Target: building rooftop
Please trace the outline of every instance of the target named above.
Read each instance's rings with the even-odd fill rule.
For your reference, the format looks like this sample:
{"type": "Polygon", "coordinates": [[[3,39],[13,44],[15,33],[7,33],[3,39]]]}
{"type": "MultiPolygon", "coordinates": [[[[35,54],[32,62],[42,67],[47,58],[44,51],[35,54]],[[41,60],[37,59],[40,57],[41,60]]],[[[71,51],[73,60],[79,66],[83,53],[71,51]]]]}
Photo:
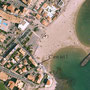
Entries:
{"type": "Polygon", "coordinates": [[[21,0],[22,2],[28,5],[31,4],[32,0],[21,0]]]}
{"type": "Polygon", "coordinates": [[[4,81],[6,81],[8,79],[8,75],[6,73],[2,72],[0,72],[0,79],[4,81]]]}
{"type": "Polygon", "coordinates": [[[45,8],[49,5],[46,3],[44,3],[43,6],[45,8]]]}
{"type": "Polygon", "coordinates": [[[23,88],[24,84],[21,80],[17,80],[16,83],[16,84],[20,90],[23,88]]]}
{"type": "Polygon", "coordinates": [[[9,81],[8,86],[11,90],[13,90],[14,86],[15,88],[15,83],[13,81],[9,81]]]}
{"type": "Polygon", "coordinates": [[[50,85],[50,80],[47,80],[47,81],[46,85],[50,85]]]}
{"type": "Polygon", "coordinates": [[[7,5],[3,5],[4,12],[7,8],[7,5]]]}
{"type": "Polygon", "coordinates": [[[6,36],[2,34],[0,34],[0,42],[2,42],[3,44],[4,40],[6,40],[6,36]]]}
{"type": "Polygon", "coordinates": [[[28,75],[27,78],[32,81],[34,82],[35,80],[35,76],[31,75],[28,75]]]}
{"type": "Polygon", "coordinates": [[[47,12],[44,12],[43,15],[43,17],[46,17],[47,16],[47,12]]]}
{"type": "Polygon", "coordinates": [[[41,16],[38,14],[37,13],[36,18],[40,20],[41,16]]]}
{"type": "Polygon", "coordinates": [[[45,20],[43,19],[41,22],[43,25],[48,26],[49,23],[45,20]]]}
{"type": "Polygon", "coordinates": [[[28,27],[29,23],[25,20],[24,20],[19,24],[18,28],[23,31],[28,27]]]}
{"type": "Polygon", "coordinates": [[[22,48],[19,50],[22,55],[24,56],[25,54],[25,52],[22,48]]]}
{"type": "Polygon", "coordinates": [[[16,12],[15,11],[15,7],[11,4],[11,5],[7,7],[7,11],[8,10],[12,13],[16,12]]]}
{"type": "Polygon", "coordinates": [[[24,61],[24,65],[27,65],[28,63],[26,59],[24,61]]]}
{"type": "Polygon", "coordinates": [[[39,85],[42,80],[44,75],[42,74],[43,73],[39,74],[37,82],[39,85]]]}
{"type": "Polygon", "coordinates": [[[30,56],[29,59],[34,66],[37,67],[38,66],[34,59],[30,56]]]}
{"type": "Polygon", "coordinates": [[[17,65],[14,69],[14,71],[17,71],[18,69],[17,65]]]}
{"type": "Polygon", "coordinates": [[[0,15],[3,19],[7,19],[6,20],[11,22],[14,23],[20,23],[22,20],[19,18],[13,15],[8,14],[5,12],[1,10],[0,11],[0,15]]]}
{"type": "Polygon", "coordinates": [[[22,68],[23,66],[23,64],[21,62],[19,65],[19,68],[22,68]]]}
{"type": "Polygon", "coordinates": [[[52,20],[48,15],[47,20],[49,23],[53,21],[52,20]]]}
{"type": "Polygon", "coordinates": [[[27,72],[27,68],[25,67],[23,67],[22,72],[27,72]]]}
{"type": "Polygon", "coordinates": [[[38,11],[39,14],[41,14],[43,10],[41,7],[38,11]]]}

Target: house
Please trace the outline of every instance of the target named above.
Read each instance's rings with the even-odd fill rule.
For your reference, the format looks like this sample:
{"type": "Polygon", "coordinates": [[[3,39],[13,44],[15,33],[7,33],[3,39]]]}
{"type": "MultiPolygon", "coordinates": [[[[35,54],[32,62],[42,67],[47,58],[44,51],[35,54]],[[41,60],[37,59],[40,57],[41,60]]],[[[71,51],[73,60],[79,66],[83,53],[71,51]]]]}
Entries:
{"type": "Polygon", "coordinates": [[[27,68],[25,67],[23,67],[22,72],[24,72],[22,73],[27,72],[27,68]]]}
{"type": "Polygon", "coordinates": [[[20,68],[19,72],[21,75],[23,73],[21,69],[20,68]]]}
{"type": "Polygon", "coordinates": [[[6,40],[6,36],[0,33],[0,42],[2,42],[3,44],[4,40],[6,40]]]}
{"type": "Polygon", "coordinates": [[[6,11],[7,9],[7,5],[3,5],[3,10],[6,11]]]}
{"type": "Polygon", "coordinates": [[[43,17],[46,17],[47,16],[47,12],[44,12],[43,15],[43,17]]]}
{"type": "Polygon", "coordinates": [[[32,1],[33,0],[20,0],[25,4],[30,5],[32,1]]]}
{"type": "Polygon", "coordinates": [[[52,80],[51,76],[48,75],[47,79],[45,79],[45,87],[50,87],[51,86],[53,81],[52,80]]]}
{"type": "Polygon", "coordinates": [[[24,7],[22,8],[24,9],[20,10],[19,15],[25,16],[29,11],[30,10],[24,7]]]}
{"type": "Polygon", "coordinates": [[[15,83],[13,81],[9,81],[8,86],[11,90],[13,90],[14,86],[15,88],[15,83]]]}
{"type": "Polygon", "coordinates": [[[24,20],[19,24],[18,28],[23,31],[29,26],[29,22],[28,22],[25,20],[24,20]]]}
{"type": "Polygon", "coordinates": [[[17,55],[14,57],[16,61],[19,61],[20,57],[17,55]]]}
{"type": "Polygon", "coordinates": [[[23,88],[24,84],[21,80],[17,80],[16,83],[17,87],[21,90],[23,88]]]}
{"type": "Polygon", "coordinates": [[[14,69],[14,71],[17,71],[19,68],[16,66],[14,69]]]}
{"type": "Polygon", "coordinates": [[[1,48],[0,50],[0,54],[2,54],[3,50],[1,48]]]}
{"type": "Polygon", "coordinates": [[[10,4],[11,5],[3,5],[3,10],[6,11],[6,10],[10,12],[12,14],[17,15],[15,16],[20,15],[25,15],[28,11],[28,9],[23,7],[23,9],[21,11],[20,8],[16,8],[14,5],[10,4]]]}
{"type": "Polygon", "coordinates": [[[7,65],[7,68],[10,68],[12,66],[9,62],[7,65]]]}
{"type": "Polygon", "coordinates": [[[39,14],[38,15],[37,13],[36,17],[39,21],[41,17],[39,14]]]}
{"type": "Polygon", "coordinates": [[[14,65],[16,63],[15,59],[12,59],[11,61],[14,65]]]}
{"type": "Polygon", "coordinates": [[[22,68],[23,66],[23,64],[21,62],[19,65],[19,68],[22,68]]]}
{"type": "MultiPolygon", "coordinates": [[[[21,80],[17,80],[17,78],[15,82],[11,80],[9,82],[7,86],[11,89],[9,90],[14,90],[14,87],[17,87],[19,89],[17,90],[22,90],[23,86],[24,88],[24,84],[21,80]]],[[[15,88],[15,90],[16,90],[16,89],[15,88]]]]}
{"type": "Polygon", "coordinates": [[[28,65],[28,63],[26,59],[24,61],[24,65],[28,65]]]}
{"type": "Polygon", "coordinates": [[[41,14],[43,10],[41,7],[38,11],[39,14],[41,14]]]}
{"type": "Polygon", "coordinates": [[[41,72],[38,76],[38,78],[37,83],[40,84],[44,76],[41,72]]]}
{"type": "Polygon", "coordinates": [[[18,15],[20,12],[19,8],[18,10],[17,8],[14,13],[16,15],[18,15]]]}
{"type": "Polygon", "coordinates": [[[49,5],[46,3],[45,3],[43,4],[43,8],[45,8],[49,5]]]}
{"type": "Polygon", "coordinates": [[[44,18],[41,22],[43,25],[48,26],[49,24],[44,18]]]}
{"type": "Polygon", "coordinates": [[[31,75],[28,75],[27,78],[32,81],[34,82],[35,80],[35,76],[31,75]]]}
{"type": "Polygon", "coordinates": [[[52,21],[52,17],[51,19],[48,15],[47,20],[50,24],[52,21]]]}
{"type": "Polygon", "coordinates": [[[36,61],[30,56],[29,59],[34,66],[37,67],[38,65],[36,61]]]}
{"type": "Polygon", "coordinates": [[[5,65],[7,61],[6,60],[2,60],[1,63],[3,65],[5,65]]]}
{"type": "Polygon", "coordinates": [[[23,56],[25,55],[25,51],[21,48],[19,51],[23,56]]]}
{"type": "Polygon", "coordinates": [[[7,6],[7,10],[11,12],[12,13],[16,12],[15,11],[15,7],[11,4],[12,5],[7,6]]]}

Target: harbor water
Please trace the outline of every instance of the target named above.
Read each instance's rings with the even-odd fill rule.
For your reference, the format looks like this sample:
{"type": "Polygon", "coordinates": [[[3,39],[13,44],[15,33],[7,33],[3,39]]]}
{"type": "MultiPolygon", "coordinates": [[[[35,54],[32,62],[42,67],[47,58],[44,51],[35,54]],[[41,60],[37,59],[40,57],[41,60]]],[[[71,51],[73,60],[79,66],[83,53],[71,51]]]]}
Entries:
{"type": "Polygon", "coordinates": [[[80,64],[83,59],[86,55],[86,54],[82,49],[78,48],[70,47],[65,47],[67,48],[63,48],[58,51],[54,56],[51,62],[51,70],[53,73],[57,82],[58,82],[57,85],[56,90],[90,90],[90,64],[88,61],[88,63],[85,67],[81,67],[81,65],[80,64]]]}

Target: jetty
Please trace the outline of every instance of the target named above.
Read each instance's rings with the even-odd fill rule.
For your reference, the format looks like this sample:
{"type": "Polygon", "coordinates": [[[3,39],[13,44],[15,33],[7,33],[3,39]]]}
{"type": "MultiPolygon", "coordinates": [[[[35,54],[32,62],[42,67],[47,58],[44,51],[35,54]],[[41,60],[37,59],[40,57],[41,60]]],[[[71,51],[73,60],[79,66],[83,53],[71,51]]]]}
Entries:
{"type": "Polygon", "coordinates": [[[85,66],[90,60],[90,52],[83,60],[81,63],[81,66],[85,66]]]}

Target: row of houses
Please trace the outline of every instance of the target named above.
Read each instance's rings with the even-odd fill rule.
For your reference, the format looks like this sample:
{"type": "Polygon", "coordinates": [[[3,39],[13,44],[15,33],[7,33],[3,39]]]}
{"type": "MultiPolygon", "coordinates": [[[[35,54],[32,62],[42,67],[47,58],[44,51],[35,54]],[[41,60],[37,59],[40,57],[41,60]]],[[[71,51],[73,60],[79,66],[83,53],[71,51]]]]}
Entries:
{"type": "Polygon", "coordinates": [[[12,4],[6,4],[2,5],[3,10],[10,13],[11,14],[15,14],[13,15],[18,16],[19,15],[20,16],[24,16],[28,11],[28,9],[22,6],[21,6],[18,8],[17,8],[12,4]]]}
{"type": "Polygon", "coordinates": [[[38,9],[36,5],[33,9],[36,13],[36,17],[39,21],[40,20],[41,23],[45,26],[47,26],[55,20],[59,14],[59,13],[61,9],[61,7],[56,6],[58,5],[53,4],[49,4],[46,2],[42,2],[42,3],[38,9]]]}
{"type": "Polygon", "coordinates": [[[15,78],[13,78],[8,75],[4,72],[0,71],[0,80],[4,81],[5,85],[11,90],[15,90],[13,89],[17,88],[17,90],[22,90],[22,89],[24,86],[25,85],[24,82],[15,78]]]}
{"type": "Polygon", "coordinates": [[[24,4],[29,5],[31,4],[32,0],[21,0],[24,4]]]}

